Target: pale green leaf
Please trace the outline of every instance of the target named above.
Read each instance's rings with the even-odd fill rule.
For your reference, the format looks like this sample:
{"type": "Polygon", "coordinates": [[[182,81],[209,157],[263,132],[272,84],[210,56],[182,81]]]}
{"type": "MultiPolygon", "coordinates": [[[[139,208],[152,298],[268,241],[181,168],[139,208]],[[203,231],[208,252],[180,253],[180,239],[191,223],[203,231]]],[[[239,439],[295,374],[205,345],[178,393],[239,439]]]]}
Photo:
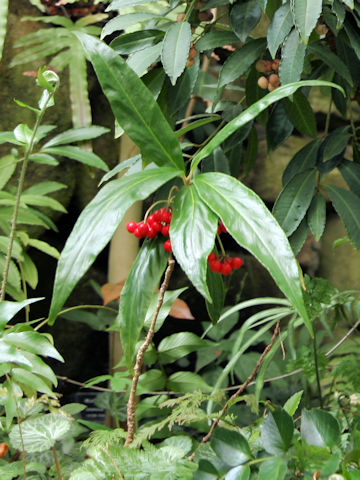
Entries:
{"type": "Polygon", "coordinates": [[[267,34],[268,48],[273,58],[275,58],[278,49],[289,33],[293,25],[293,18],[289,3],[286,3],[276,10],[274,15],[268,28],[267,34]]]}
{"type": "Polygon", "coordinates": [[[203,380],[201,376],[189,371],[179,371],[169,376],[167,384],[167,388],[172,391],[186,393],[197,391],[207,392],[211,391],[212,388],[203,380]]]}
{"type": "Polygon", "coordinates": [[[294,18],[295,25],[301,36],[303,42],[307,44],[309,37],[316,25],[319,18],[321,14],[322,8],[322,0],[290,0],[291,8],[294,18]]]}
{"type": "Polygon", "coordinates": [[[300,41],[299,32],[294,28],[285,41],[282,49],[280,66],[279,69],[279,73],[281,84],[283,85],[299,81],[302,74],[306,49],[306,45],[300,41]]]}
{"type": "Polygon", "coordinates": [[[109,129],[101,126],[90,125],[90,126],[79,128],[74,128],[61,133],[57,135],[43,145],[43,148],[67,144],[91,139],[96,138],[110,131],[109,129]]]}
{"type": "Polygon", "coordinates": [[[307,215],[307,222],[316,240],[319,241],[322,235],[325,228],[326,220],[326,201],[321,193],[317,193],[313,198],[310,205],[307,215]]]}
{"type": "Polygon", "coordinates": [[[62,357],[49,340],[46,336],[37,332],[33,331],[24,331],[22,332],[14,332],[6,333],[3,338],[2,341],[8,345],[13,346],[19,349],[23,349],[32,353],[44,356],[53,358],[60,361],[64,361],[62,357]]]}
{"type": "Polygon", "coordinates": [[[15,156],[10,154],[0,158],[0,189],[1,189],[6,185],[8,181],[12,176],[16,168],[18,160],[15,156]]]}
{"type": "Polygon", "coordinates": [[[60,254],[58,250],[56,248],[41,240],[31,238],[28,242],[28,245],[41,251],[57,259],[59,258],[60,254]]]}
{"type": "Polygon", "coordinates": [[[157,349],[158,351],[160,361],[166,363],[171,363],[194,351],[200,350],[204,348],[208,348],[214,345],[212,342],[202,339],[192,332],[179,332],[164,338],[160,343],[157,349]]]}
{"type": "Polygon", "coordinates": [[[191,25],[186,21],[181,22],[177,22],[170,26],[165,35],[162,46],[161,58],[164,69],[166,73],[170,78],[172,84],[175,85],[177,78],[181,75],[185,68],[189,52],[191,37],[191,25]]]}
{"type": "Polygon", "coordinates": [[[5,300],[0,303],[0,328],[3,329],[6,323],[7,323],[23,308],[30,304],[44,299],[43,297],[39,298],[33,298],[25,300],[21,302],[14,302],[5,300]]]}
{"type": "Polygon", "coordinates": [[[161,52],[162,48],[162,42],[133,53],[128,57],[127,61],[127,65],[140,77],[147,73],[147,69],[154,63],[160,59],[161,52]]]}
{"type": "Polygon", "coordinates": [[[123,34],[114,39],[110,44],[111,48],[112,48],[117,52],[122,55],[127,54],[127,55],[144,49],[155,45],[161,41],[164,37],[164,33],[160,30],[142,30],[127,34],[123,34]]]}
{"type": "Polygon", "coordinates": [[[7,26],[8,8],[9,4],[8,0],[2,0],[0,7],[0,62],[2,58],[2,55],[4,45],[7,28],[7,26]]]}
{"type": "Polygon", "coordinates": [[[108,167],[106,164],[99,156],[92,152],[79,147],[66,145],[67,146],[55,146],[43,148],[41,152],[62,156],[66,158],[72,159],[89,166],[101,169],[101,170],[108,171],[108,167]]]}
{"type": "Polygon", "coordinates": [[[335,417],[325,410],[313,409],[309,411],[304,409],[301,416],[301,434],[307,444],[322,447],[328,446],[329,447],[333,447],[340,443],[340,432],[339,425],[335,417]]]}

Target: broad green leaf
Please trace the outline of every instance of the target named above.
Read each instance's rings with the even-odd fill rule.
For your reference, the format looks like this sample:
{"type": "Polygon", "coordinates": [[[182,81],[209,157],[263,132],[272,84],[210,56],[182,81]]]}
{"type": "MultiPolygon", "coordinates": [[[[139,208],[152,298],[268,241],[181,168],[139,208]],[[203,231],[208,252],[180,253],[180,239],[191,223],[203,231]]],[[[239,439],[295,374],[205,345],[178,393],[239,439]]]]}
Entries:
{"type": "Polygon", "coordinates": [[[337,88],[342,92],[343,92],[342,88],[337,85],[330,82],[312,80],[308,80],[282,86],[260,99],[249,107],[219,131],[211,141],[199,152],[193,158],[191,166],[191,171],[194,171],[201,160],[211,154],[211,152],[237,130],[244,125],[255,118],[263,111],[272,104],[280,100],[293,94],[298,88],[316,86],[327,86],[337,88]]]}
{"type": "Polygon", "coordinates": [[[144,4],[149,2],[149,0],[113,0],[109,6],[107,7],[106,12],[111,11],[122,9],[129,7],[133,7],[144,4]]]}
{"type": "Polygon", "coordinates": [[[348,126],[344,127],[340,127],[332,131],[325,139],[322,143],[320,149],[319,156],[323,163],[333,158],[342,153],[345,149],[351,136],[348,126]]]}
{"type": "Polygon", "coordinates": [[[179,332],[181,333],[176,333],[165,338],[161,341],[157,349],[159,354],[159,360],[164,363],[171,363],[194,351],[197,351],[204,348],[208,348],[214,345],[212,342],[202,339],[192,332],[179,332]]]}
{"type": "Polygon", "coordinates": [[[293,18],[289,3],[285,3],[285,4],[275,11],[275,13],[268,28],[267,35],[268,48],[272,57],[275,58],[277,51],[279,47],[285,39],[293,26],[293,18]]]}
{"type": "Polygon", "coordinates": [[[5,39],[7,27],[7,23],[8,11],[9,4],[8,0],[3,0],[0,6],[0,62],[2,58],[2,55],[5,39]]]}
{"type": "Polygon", "coordinates": [[[274,150],[282,144],[291,134],[294,128],[293,124],[288,117],[286,113],[285,107],[283,103],[279,102],[273,107],[268,120],[266,127],[267,148],[269,153],[274,150]]]}
{"type": "Polygon", "coordinates": [[[44,393],[52,397],[56,398],[56,395],[52,391],[48,384],[41,378],[30,371],[26,370],[22,368],[12,368],[11,375],[15,382],[21,385],[25,385],[31,389],[35,394],[37,390],[39,393],[44,393]]]}
{"type": "Polygon", "coordinates": [[[297,174],[301,172],[315,167],[317,159],[317,156],[320,144],[320,140],[313,140],[300,149],[294,156],[289,163],[284,171],[282,178],[282,182],[284,186],[297,174]]]}
{"type": "Polygon", "coordinates": [[[140,12],[138,13],[134,13],[119,15],[109,20],[106,24],[101,33],[101,39],[103,39],[107,36],[115,32],[120,30],[124,30],[129,27],[136,24],[151,20],[156,16],[152,13],[146,12],[140,12]]]}
{"type": "Polygon", "coordinates": [[[360,61],[360,38],[358,30],[353,24],[348,21],[345,20],[344,24],[344,28],[349,39],[351,46],[360,61]]]}
{"type": "Polygon", "coordinates": [[[330,197],[332,203],[336,211],[342,220],[344,224],[350,239],[357,249],[360,249],[360,198],[352,192],[333,185],[327,185],[326,189],[330,197]]]}
{"type": "Polygon", "coordinates": [[[25,124],[19,124],[14,130],[15,139],[27,146],[30,144],[33,135],[33,131],[25,124]]]}
{"type": "Polygon", "coordinates": [[[209,392],[213,389],[205,382],[201,376],[189,371],[179,371],[169,376],[167,386],[168,389],[176,392],[187,393],[196,391],[209,392]]]}
{"type": "Polygon", "coordinates": [[[21,302],[14,302],[5,300],[0,303],[0,329],[2,330],[7,323],[22,309],[27,306],[35,302],[40,301],[44,299],[44,297],[37,298],[33,298],[25,300],[21,302]]]}
{"type": "Polygon", "coordinates": [[[207,284],[209,292],[212,302],[206,301],[206,305],[207,311],[211,320],[213,324],[217,323],[223,310],[225,298],[225,291],[224,284],[222,276],[217,273],[213,272],[208,267],[207,274],[207,284]]]}
{"type": "Polygon", "coordinates": [[[176,176],[180,172],[170,168],[163,167],[161,170],[157,168],[143,171],[113,181],[104,186],[93,200],[84,209],[76,223],[72,232],[68,238],[59,260],[55,279],[54,290],[49,317],[49,321],[53,323],[62,306],[78,281],[93,263],[96,257],[108,243],[129,207],[136,201],[144,199],[162,185],[176,176]]]}
{"type": "Polygon", "coordinates": [[[157,44],[164,38],[164,33],[160,30],[142,30],[127,34],[123,34],[114,39],[110,44],[111,48],[120,54],[130,54],[135,52],[157,44]]]}
{"type": "Polygon", "coordinates": [[[14,448],[21,450],[23,441],[27,453],[43,452],[54,446],[56,441],[60,440],[69,430],[71,426],[71,420],[60,414],[46,414],[40,416],[31,418],[22,422],[21,425],[21,435],[20,433],[18,425],[13,426],[9,436],[11,444],[14,448]]]}
{"type": "Polygon", "coordinates": [[[239,41],[238,37],[232,32],[228,31],[216,30],[212,30],[205,34],[196,44],[196,49],[200,52],[207,50],[212,50],[215,48],[220,47],[224,45],[230,45],[239,41]]]}
{"type": "Polygon", "coordinates": [[[0,361],[2,364],[9,363],[13,363],[17,364],[24,365],[31,367],[31,363],[21,351],[13,346],[8,345],[4,342],[2,338],[0,340],[0,361]]]}
{"type": "Polygon", "coordinates": [[[249,466],[247,465],[241,465],[235,467],[228,471],[224,478],[224,480],[249,480],[251,471],[249,466]]]}
{"type": "Polygon", "coordinates": [[[265,461],[260,464],[258,480],[284,480],[286,476],[287,472],[287,463],[285,458],[279,457],[275,457],[265,461]]]}
{"type": "Polygon", "coordinates": [[[50,140],[44,144],[43,148],[61,145],[93,139],[98,137],[110,131],[109,129],[101,126],[90,125],[92,126],[71,129],[61,133],[55,136],[50,140]]]}
{"type": "Polygon", "coordinates": [[[83,34],[78,34],[84,48],[92,63],[103,90],[108,99],[119,124],[140,149],[145,161],[154,163],[160,166],[172,166],[183,172],[184,164],[178,139],[161,112],[160,108],[149,91],[138,77],[120,56],[109,47],[93,37],[83,34]]]}
{"type": "Polygon", "coordinates": [[[243,435],[236,431],[217,428],[214,432],[211,438],[211,446],[212,448],[225,464],[234,467],[242,464],[248,461],[252,457],[249,445],[247,441],[243,435]]]}
{"type": "Polygon", "coordinates": [[[309,411],[304,409],[301,416],[301,434],[307,444],[322,447],[333,447],[340,443],[340,430],[338,422],[331,414],[323,410],[317,409],[313,409],[309,411]]]}
{"type": "Polygon", "coordinates": [[[128,57],[127,64],[139,77],[147,73],[147,69],[154,63],[160,59],[162,45],[163,44],[159,43],[152,46],[139,51],[135,52],[128,57]]]}
{"type": "MultiPolygon", "coordinates": [[[[179,289],[167,291],[165,293],[163,303],[157,318],[155,329],[157,332],[161,327],[169,314],[174,303],[181,293],[185,291],[188,287],[184,287],[179,289]]],[[[158,298],[158,292],[154,292],[149,307],[147,311],[144,323],[144,327],[148,329],[150,326],[157,308],[158,298]]]]}
{"type": "Polygon", "coordinates": [[[342,0],[343,3],[352,10],[354,9],[354,0],[342,0]]]}
{"type": "Polygon", "coordinates": [[[307,215],[307,222],[316,240],[318,242],[322,235],[325,228],[326,220],[326,201],[324,197],[321,193],[317,193],[313,198],[310,205],[307,215]]]}
{"type": "Polygon", "coordinates": [[[194,473],[194,480],[218,480],[219,476],[218,472],[214,466],[208,461],[203,459],[202,458],[199,462],[198,471],[197,469],[194,473]]]}
{"type": "Polygon", "coordinates": [[[353,192],[360,197],[360,165],[357,163],[349,161],[343,158],[342,161],[338,168],[341,174],[345,180],[352,192],[353,192]]]}
{"type": "Polygon", "coordinates": [[[60,155],[64,157],[72,159],[89,166],[98,168],[105,171],[109,170],[105,162],[97,155],[90,151],[81,148],[76,146],[63,146],[43,147],[42,152],[51,154],[56,155],[60,155]]]}
{"type": "Polygon", "coordinates": [[[153,368],[144,373],[140,375],[138,384],[137,393],[140,395],[150,392],[159,391],[165,389],[166,379],[165,373],[161,371],[153,368]]]}
{"type": "Polygon", "coordinates": [[[1,189],[6,185],[8,181],[12,176],[16,168],[18,160],[15,156],[10,154],[0,158],[0,189],[1,189]]]}
{"type": "Polygon", "coordinates": [[[259,38],[260,39],[251,40],[231,54],[225,62],[220,72],[219,81],[219,87],[222,87],[230,83],[245,73],[250,67],[260,56],[266,45],[265,39],[259,38]]]}
{"type": "Polygon", "coordinates": [[[338,31],[342,26],[345,18],[346,12],[346,10],[344,6],[341,2],[340,0],[334,0],[334,1],[331,7],[332,11],[333,11],[337,18],[337,24],[336,26],[338,31]]]}
{"type": "Polygon", "coordinates": [[[174,256],[192,283],[197,289],[207,300],[211,302],[211,298],[206,281],[207,263],[207,258],[213,248],[218,224],[218,219],[205,203],[203,202],[194,186],[191,185],[183,187],[176,197],[173,205],[172,218],[170,229],[170,238],[174,256]]]}
{"type": "Polygon", "coordinates": [[[200,196],[217,215],[221,219],[231,236],[242,246],[255,256],[267,269],[274,279],[276,283],[296,309],[311,332],[312,328],[309,322],[304,304],[298,273],[298,267],[287,239],[283,231],[279,226],[277,222],[257,195],[237,180],[221,173],[205,173],[197,176],[193,181],[200,196]]]}
{"type": "Polygon", "coordinates": [[[296,229],[305,215],[310,205],[316,182],[316,169],[310,169],[296,175],[287,183],[277,199],[273,208],[273,214],[287,235],[291,235],[296,229]]]}
{"type": "MultiPolygon", "coordinates": [[[[31,353],[24,350],[23,349],[22,353],[25,358],[29,361],[31,366],[28,368],[32,373],[40,376],[52,383],[55,387],[58,384],[56,376],[52,369],[37,355],[31,353]]],[[[38,388],[37,389],[38,391],[42,391],[38,388]]],[[[25,368],[27,367],[22,367],[25,368]]]]}
{"type": "Polygon", "coordinates": [[[353,85],[353,81],[350,73],[347,67],[340,57],[334,53],[326,46],[321,43],[317,42],[309,43],[308,49],[308,53],[312,53],[316,56],[332,69],[336,72],[342,77],[351,85],[353,85]]]}
{"type": "Polygon", "coordinates": [[[290,416],[294,415],[300,403],[303,394],[303,390],[302,390],[298,392],[297,392],[290,397],[285,403],[283,407],[283,408],[290,416]]]}
{"type": "Polygon", "coordinates": [[[319,17],[320,17],[322,9],[322,0],[290,0],[291,8],[294,18],[295,25],[301,36],[302,41],[307,44],[309,37],[316,25],[319,17]]]}
{"type": "Polygon", "coordinates": [[[230,25],[232,29],[241,42],[245,42],[250,33],[260,20],[262,12],[261,9],[256,0],[246,0],[245,2],[239,3],[235,3],[232,7],[230,11],[230,25]]]}
{"type": "Polygon", "coordinates": [[[162,62],[165,72],[170,78],[172,84],[175,85],[177,78],[181,75],[185,68],[187,62],[191,38],[191,25],[186,21],[181,22],[177,22],[170,26],[165,35],[162,48],[161,57],[162,62]]]}
{"type": "Polygon", "coordinates": [[[54,157],[48,154],[42,153],[34,153],[29,156],[29,160],[42,164],[55,166],[59,165],[59,161],[54,157]]]}
{"type": "Polygon", "coordinates": [[[62,357],[49,340],[46,336],[37,332],[33,331],[24,331],[22,332],[11,332],[4,335],[2,341],[8,345],[13,346],[19,349],[22,349],[31,353],[53,358],[60,361],[64,361],[62,357]]]}
{"type": "Polygon", "coordinates": [[[17,145],[23,145],[23,143],[17,140],[13,132],[8,131],[4,132],[0,132],[0,144],[7,143],[11,143],[17,145]]]}
{"type": "Polygon", "coordinates": [[[279,76],[282,85],[299,81],[302,74],[306,49],[306,45],[300,41],[299,32],[295,29],[293,29],[286,39],[282,47],[281,60],[279,70],[279,76]]]}
{"type": "Polygon", "coordinates": [[[122,344],[124,358],[129,369],[132,370],[134,357],[136,355],[135,346],[138,340],[145,321],[146,313],[151,301],[153,293],[157,287],[166,266],[168,256],[163,248],[163,244],[159,241],[145,241],[133,264],[124,286],[121,292],[119,313],[117,321],[119,328],[122,344]]]}
{"type": "Polygon", "coordinates": [[[307,135],[314,138],[316,135],[317,128],[316,127],[316,121],[314,113],[308,100],[305,96],[301,91],[297,91],[293,96],[292,101],[285,99],[285,108],[287,115],[297,130],[304,135],[307,135]]]}
{"type": "Polygon", "coordinates": [[[269,413],[263,422],[260,426],[262,443],[265,451],[273,455],[281,455],[289,449],[293,438],[294,426],[291,416],[284,410],[278,407],[277,409],[269,413]]]}

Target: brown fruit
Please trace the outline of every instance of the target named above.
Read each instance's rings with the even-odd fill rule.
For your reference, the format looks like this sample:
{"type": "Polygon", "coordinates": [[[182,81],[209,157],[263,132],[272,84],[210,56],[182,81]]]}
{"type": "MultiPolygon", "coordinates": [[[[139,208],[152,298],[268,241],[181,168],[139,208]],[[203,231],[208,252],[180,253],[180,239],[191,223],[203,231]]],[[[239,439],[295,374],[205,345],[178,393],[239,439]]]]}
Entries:
{"type": "Polygon", "coordinates": [[[279,59],[275,59],[272,63],[272,70],[276,72],[278,71],[279,67],[280,61],[279,59]]]}
{"type": "Polygon", "coordinates": [[[276,87],[269,83],[268,88],[269,92],[271,92],[276,89],[276,87]]]}
{"type": "Polygon", "coordinates": [[[265,73],[266,71],[265,65],[265,61],[263,60],[258,60],[255,65],[256,70],[261,73],[265,73]]]}
{"type": "Polygon", "coordinates": [[[213,20],[213,15],[211,11],[209,10],[205,10],[207,11],[199,12],[198,14],[198,18],[200,22],[205,22],[213,20]]]}
{"type": "Polygon", "coordinates": [[[4,457],[8,452],[9,448],[7,444],[8,443],[3,442],[1,443],[0,444],[0,458],[4,457]]]}
{"type": "Polygon", "coordinates": [[[192,45],[190,48],[189,52],[188,57],[189,60],[194,59],[196,57],[197,53],[195,46],[192,45]]]}
{"type": "Polygon", "coordinates": [[[269,83],[267,78],[264,76],[263,76],[259,78],[257,84],[258,82],[258,86],[263,89],[267,89],[268,87],[268,83],[269,83]]]}
{"type": "Polygon", "coordinates": [[[324,24],[318,24],[315,30],[318,35],[326,35],[328,31],[328,27],[324,24]]]}
{"type": "Polygon", "coordinates": [[[194,59],[188,59],[186,65],[186,67],[192,67],[194,65],[195,61],[194,59]]]}
{"type": "Polygon", "coordinates": [[[177,22],[182,22],[185,18],[186,14],[185,16],[185,13],[181,13],[177,15],[177,22]]]}
{"type": "Polygon", "coordinates": [[[276,74],[271,74],[268,79],[269,83],[276,88],[280,85],[280,79],[278,75],[276,74]]]}
{"type": "Polygon", "coordinates": [[[270,61],[264,61],[265,72],[267,72],[267,73],[271,71],[272,71],[272,63],[274,62],[270,61]]]}

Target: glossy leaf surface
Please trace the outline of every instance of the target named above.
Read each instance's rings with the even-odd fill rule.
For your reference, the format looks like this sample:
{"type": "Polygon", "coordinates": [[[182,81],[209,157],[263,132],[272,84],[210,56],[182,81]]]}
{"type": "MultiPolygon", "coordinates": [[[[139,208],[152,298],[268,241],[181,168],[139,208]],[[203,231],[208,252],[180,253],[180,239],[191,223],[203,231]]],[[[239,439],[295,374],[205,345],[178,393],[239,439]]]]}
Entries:
{"type": "Polygon", "coordinates": [[[201,349],[210,347],[214,345],[213,343],[203,339],[191,332],[179,332],[164,338],[160,343],[158,347],[159,359],[165,363],[171,363],[194,351],[197,351],[201,349]]]}
{"type": "Polygon", "coordinates": [[[303,68],[306,49],[306,45],[300,41],[299,32],[295,29],[293,29],[286,39],[282,48],[281,59],[279,70],[279,75],[282,86],[289,83],[300,81],[303,68]]]}
{"type": "Polygon", "coordinates": [[[293,18],[289,3],[286,3],[277,9],[274,15],[268,28],[267,34],[268,48],[273,58],[275,58],[278,49],[289,33],[293,25],[293,18]]]}
{"type": "Polygon", "coordinates": [[[289,449],[292,440],[294,429],[294,424],[289,414],[284,410],[279,408],[274,411],[269,413],[266,418],[260,426],[262,443],[265,450],[272,455],[281,455],[289,449]]]}
{"type": "Polygon", "coordinates": [[[308,100],[304,94],[298,91],[293,95],[292,101],[288,100],[285,101],[285,106],[286,112],[289,118],[298,131],[303,134],[314,138],[316,135],[316,122],[314,113],[308,100]]]}
{"type": "Polygon", "coordinates": [[[352,192],[353,192],[360,197],[360,164],[343,159],[341,163],[338,167],[339,170],[352,192]]]}
{"type": "Polygon", "coordinates": [[[44,297],[38,298],[33,298],[25,300],[21,302],[14,302],[5,300],[0,303],[0,328],[3,329],[6,324],[23,308],[30,304],[44,299],[44,297]]]}
{"type": "Polygon", "coordinates": [[[301,434],[305,441],[310,445],[315,445],[319,447],[333,447],[339,443],[340,439],[340,431],[338,422],[331,414],[323,410],[312,409],[311,411],[303,410],[301,418],[301,434]]]}
{"type": "Polygon", "coordinates": [[[260,20],[262,11],[261,12],[261,8],[256,0],[246,0],[246,1],[239,3],[234,4],[230,11],[230,24],[234,32],[241,42],[245,42],[245,41],[250,33],[260,20]]]}
{"type": "Polygon", "coordinates": [[[302,41],[307,44],[309,37],[311,33],[315,27],[322,10],[322,0],[291,0],[290,3],[293,14],[296,27],[300,33],[302,41]]]}
{"type": "Polygon", "coordinates": [[[105,44],[91,36],[83,34],[78,34],[84,49],[92,63],[102,88],[111,106],[118,123],[140,149],[144,159],[148,162],[153,162],[160,166],[171,166],[183,171],[184,165],[178,140],[150,92],[134,72],[118,54],[105,44]]]}
{"type": "Polygon", "coordinates": [[[222,221],[230,234],[239,244],[255,256],[267,269],[274,279],[278,286],[297,310],[311,332],[312,328],[308,320],[306,309],[304,305],[298,273],[298,268],[290,246],[284,233],[277,222],[257,195],[237,180],[220,173],[208,173],[199,175],[194,179],[194,183],[201,197],[222,221]]]}
{"type": "Polygon", "coordinates": [[[322,194],[318,193],[313,198],[310,205],[307,216],[307,222],[316,240],[319,241],[322,235],[325,228],[326,220],[326,200],[322,194]]]}
{"type": "Polygon", "coordinates": [[[45,153],[49,153],[55,155],[60,155],[72,159],[89,166],[98,168],[104,171],[109,171],[108,167],[104,161],[97,155],[92,152],[86,150],[79,147],[65,145],[67,146],[56,146],[44,148],[42,151],[45,153]]]}
{"type": "Polygon", "coordinates": [[[279,457],[275,457],[273,458],[261,463],[259,470],[259,475],[258,480],[284,480],[286,476],[287,470],[286,459],[279,457]]]}
{"type": "Polygon", "coordinates": [[[72,232],[68,238],[59,260],[55,281],[52,302],[50,312],[50,322],[54,322],[59,311],[78,281],[93,263],[96,257],[110,240],[127,209],[137,200],[144,199],[162,185],[177,175],[179,171],[163,167],[165,168],[147,170],[112,181],[102,188],[95,198],[84,209],[76,223],[72,232]]]}
{"type": "Polygon", "coordinates": [[[244,463],[251,458],[251,453],[249,445],[244,436],[235,431],[217,428],[214,432],[211,438],[211,446],[212,448],[225,464],[235,467],[244,463]]]}
{"type": "Polygon", "coordinates": [[[284,186],[297,174],[301,172],[315,167],[317,160],[317,155],[320,144],[320,140],[313,140],[307,144],[296,153],[287,166],[283,173],[282,182],[284,186]]]}
{"type": "Polygon", "coordinates": [[[170,78],[172,84],[175,85],[177,79],[182,73],[184,71],[188,56],[190,46],[191,34],[191,25],[186,21],[173,23],[166,33],[163,42],[161,58],[165,72],[170,78]]]}

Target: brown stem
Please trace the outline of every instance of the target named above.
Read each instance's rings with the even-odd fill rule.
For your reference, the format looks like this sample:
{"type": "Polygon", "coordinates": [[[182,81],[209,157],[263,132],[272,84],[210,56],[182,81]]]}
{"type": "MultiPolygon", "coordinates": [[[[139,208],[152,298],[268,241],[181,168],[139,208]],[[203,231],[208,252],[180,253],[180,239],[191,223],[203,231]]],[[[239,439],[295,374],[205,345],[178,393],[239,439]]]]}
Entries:
{"type": "MultiPolygon", "coordinates": [[[[265,356],[271,349],[280,331],[280,321],[278,321],[275,328],[273,335],[270,342],[266,347],[260,357],[255,367],[250,375],[247,379],[238,389],[227,401],[224,406],[219,415],[218,418],[214,419],[208,434],[204,436],[200,444],[200,445],[208,442],[210,439],[215,429],[231,404],[238,396],[240,396],[255,377],[260,366],[263,361],[265,356]]],[[[190,461],[193,461],[195,456],[196,450],[189,458],[190,461]]]]}
{"type": "Polygon", "coordinates": [[[142,367],[144,355],[152,340],[155,332],[156,321],[163,302],[165,293],[168,287],[172,272],[173,272],[175,261],[171,255],[168,260],[168,264],[160,290],[156,310],[149,329],[144,342],[139,349],[137,354],[134,368],[134,372],[127,408],[127,437],[125,442],[125,446],[131,444],[134,438],[136,426],[136,416],[135,412],[136,400],[136,390],[142,367]]]}
{"type": "Polygon", "coordinates": [[[55,446],[53,446],[52,449],[53,454],[56,468],[58,480],[62,480],[61,469],[60,470],[60,465],[58,457],[55,446]]]}

